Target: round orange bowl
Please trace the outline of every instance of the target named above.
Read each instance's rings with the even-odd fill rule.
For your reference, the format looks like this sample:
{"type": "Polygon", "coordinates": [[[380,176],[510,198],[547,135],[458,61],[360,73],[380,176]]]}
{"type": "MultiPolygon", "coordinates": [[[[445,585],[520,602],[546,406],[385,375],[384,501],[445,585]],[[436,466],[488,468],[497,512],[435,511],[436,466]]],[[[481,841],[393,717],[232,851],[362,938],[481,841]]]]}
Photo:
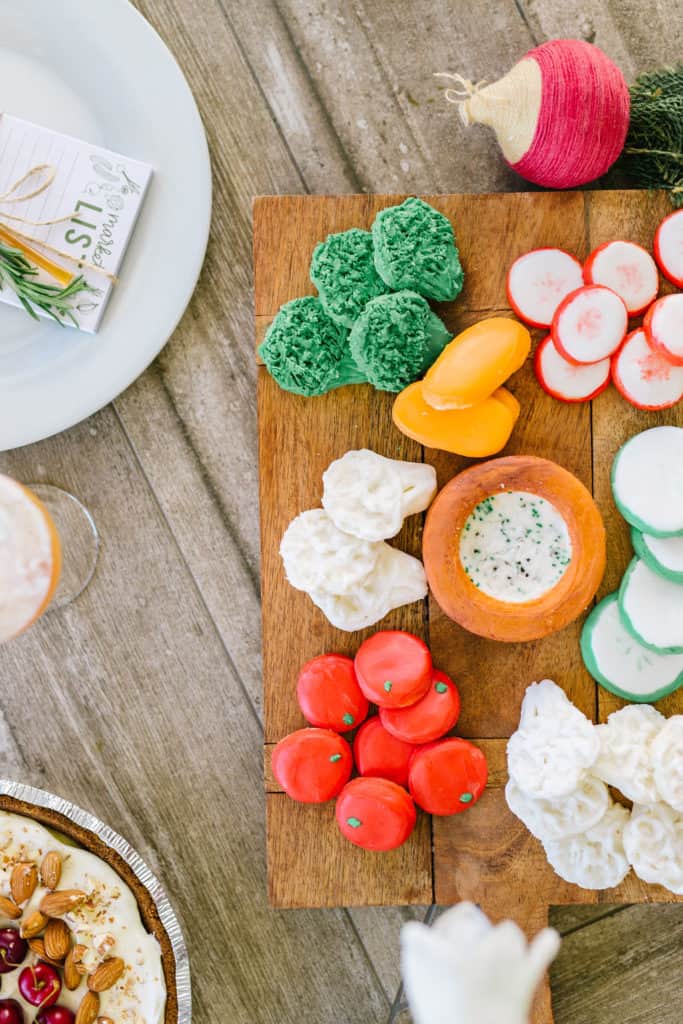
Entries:
{"type": "Polygon", "coordinates": [[[427,515],[423,539],[423,561],[432,594],[444,613],[468,631],[486,638],[507,642],[531,641],[558,631],[576,619],[591,603],[604,574],[606,557],[605,532],[601,515],[589,491],[575,476],[552,461],[532,456],[509,456],[478,464],[457,475],[438,494],[427,515]],[[488,595],[477,588],[467,575],[460,559],[460,536],[465,524],[477,505],[491,496],[505,491],[533,493],[551,503],[566,523],[571,543],[571,560],[560,580],[539,597],[522,603],[507,602],[488,595]]]}

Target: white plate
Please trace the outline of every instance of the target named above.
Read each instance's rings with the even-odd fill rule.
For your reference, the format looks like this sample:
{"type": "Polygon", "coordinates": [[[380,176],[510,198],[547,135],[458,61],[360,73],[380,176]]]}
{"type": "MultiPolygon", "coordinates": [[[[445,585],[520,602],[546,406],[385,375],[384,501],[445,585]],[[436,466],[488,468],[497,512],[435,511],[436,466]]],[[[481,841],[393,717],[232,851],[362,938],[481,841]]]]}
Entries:
{"type": "Polygon", "coordinates": [[[211,213],[211,174],[206,138],[192,94],[176,62],[154,30],[126,0],[23,0],[0,4],[0,94],[5,111],[150,163],[155,169],[146,200],[99,331],[95,336],[30,318],[24,312],[0,305],[0,450],[6,450],[48,437],[82,420],[112,400],[144,370],[168,340],[189,301],[204,258],[211,213]]]}

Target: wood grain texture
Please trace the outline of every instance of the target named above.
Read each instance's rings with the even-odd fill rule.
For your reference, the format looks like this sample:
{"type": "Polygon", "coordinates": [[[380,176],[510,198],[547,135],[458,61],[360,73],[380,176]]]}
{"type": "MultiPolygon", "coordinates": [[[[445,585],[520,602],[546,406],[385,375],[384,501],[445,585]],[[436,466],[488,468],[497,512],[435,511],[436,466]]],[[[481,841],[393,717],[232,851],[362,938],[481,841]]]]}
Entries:
{"type": "Polygon", "coordinates": [[[682,981],[680,949],[683,938],[683,909],[677,906],[662,907],[634,907],[626,908],[566,937],[558,958],[551,969],[556,1024],[595,1024],[599,1022],[621,1021],[636,1024],[676,1024],[680,1019],[680,1004],[674,993],[679,992],[682,981]]]}

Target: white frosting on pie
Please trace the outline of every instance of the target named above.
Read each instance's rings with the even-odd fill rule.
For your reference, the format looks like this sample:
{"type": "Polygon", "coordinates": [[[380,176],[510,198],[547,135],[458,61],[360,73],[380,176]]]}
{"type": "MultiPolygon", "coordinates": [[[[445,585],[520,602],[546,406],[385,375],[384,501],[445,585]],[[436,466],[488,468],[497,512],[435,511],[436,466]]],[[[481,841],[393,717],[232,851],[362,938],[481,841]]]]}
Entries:
{"type": "Polygon", "coordinates": [[[43,605],[51,584],[53,567],[52,541],[45,514],[29,497],[20,485],[6,476],[0,475],[0,642],[10,639],[29,624],[43,605]]]}
{"type": "MultiPolygon", "coordinates": [[[[113,987],[100,995],[100,1016],[109,1017],[118,1024],[163,1024],[166,994],[160,947],[156,939],[144,927],[136,899],[130,888],[108,864],[90,852],[61,842],[39,823],[23,816],[0,811],[0,894],[10,896],[10,875],[15,862],[26,861],[39,865],[47,851],[57,850],[62,858],[62,873],[58,889],[80,889],[88,895],[86,903],[62,916],[77,942],[89,948],[84,960],[92,969],[107,956],[121,957],[126,965],[123,975],[113,987]]],[[[23,968],[35,962],[36,958],[30,951],[23,964],[13,972],[0,976],[0,997],[17,999],[24,1007],[29,1020],[32,1010],[18,992],[18,978],[23,968]]],[[[79,987],[70,993],[63,984],[58,1003],[76,1011],[87,989],[85,976],[79,987]]],[[[38,907],[47,890],[39,885],[24,910],[24,917],[38,907]]],[[[0,927],[18,927],[20,923],[0,916],[0,927]]]]}

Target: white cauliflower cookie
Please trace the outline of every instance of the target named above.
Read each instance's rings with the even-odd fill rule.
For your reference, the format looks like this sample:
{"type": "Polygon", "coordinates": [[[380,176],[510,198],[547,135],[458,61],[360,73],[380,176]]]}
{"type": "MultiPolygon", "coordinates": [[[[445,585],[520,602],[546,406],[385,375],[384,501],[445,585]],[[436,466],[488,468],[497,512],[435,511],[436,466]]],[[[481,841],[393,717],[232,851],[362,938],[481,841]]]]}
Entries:
{"type": "Polygon", "coordinates": [[[599,754],[599,740],[593,724],[568,699],[563,690],[550,680],[532,684],[528,689],[523,702],[519,729],[510,738],[507,749],[509,776],[523,792],[529,796],[554,800],[570,794],[578,788],[587,771],[593,764],[599,754]]]}
{"type": "Polygon", "coordinates": [[[674,715],[667,721],[653,742],[651,749],[656,787],[661,798],[676,810],[683,813],[683,715],[674,715]]]}
{"type": "Polygon", "coordinates": [[[281,541],[280,551],[288,581],[297,589],[309,592],[318,591],[328,594],[344,595],[349,593],[370,576],[385,545],[381,543],[374,543],[351,536],[339,530],[323,509],[313,509],[302,513],[290,523],[281,541]]]}
{"type": "Polygon", "coordinates": [[[324,492],[322,502],[324,508],[338,529],[363,539],[377,541],[393,537],[400,531],[405,517],[425,510],[431,502],[437,490],[436,473],[432,466],[391,459],[367,449],[350,451],[330,465],[323,475],[324,492]]]}
{"type": "Polygon", "coordinates": [[[627,856],[637,876],[645,882],[662,885],[675,894],[683,895],[683,815],[664,803],[645,806],[636,804],[624,832],[624,843],[627,856]]]}
{"type": "Polygon", "coordinates": [[[558,840],[586,831],[599,822],[610,806],[610,798],[607,786],[600,780],[587,776],[575,791],[568,795],[555,800],[540,799],[531,797],[522,792],[512,780],[508,781],[505,792],[507,803],[511,810],[524,824],[533,836],[542,841],[558,840]]]}
{"type": "Polygon", "coordinates": [[[606,723],[595,727],[600,740],[600,754],[592,769],[593,774],[608,784],[615,787],[627,798],[638,803],[656,803],[659,799],[655,779],[653,759],[653,742],[666,723],[666,718],[650,705],[631,705],[609,715],[606,723]]]}
{"type": "Polygon", "coordinates": [[[364,582],[356,586],[351,593],[344,595],[333,595],[319,591],[309,592],[309,596],[336,628],[350,632],[365,628],[375,624],[393,609],[424,598],[427,594],[427,583],[423,565],[419,560],[384,543],[380,543],[381,552],[374,570],[364,582]]]}
{"type": "Polygon", "coordinates": [[[543,843],[548,861],[558,875],[565,880],[589,890],[600,890],[615,887],[625,878],[629,871],[629,863],[624,846],[624,832],[629,820],[629,811],[618,804],[612,804],[598,823],[582,834],[543,843]]]}

